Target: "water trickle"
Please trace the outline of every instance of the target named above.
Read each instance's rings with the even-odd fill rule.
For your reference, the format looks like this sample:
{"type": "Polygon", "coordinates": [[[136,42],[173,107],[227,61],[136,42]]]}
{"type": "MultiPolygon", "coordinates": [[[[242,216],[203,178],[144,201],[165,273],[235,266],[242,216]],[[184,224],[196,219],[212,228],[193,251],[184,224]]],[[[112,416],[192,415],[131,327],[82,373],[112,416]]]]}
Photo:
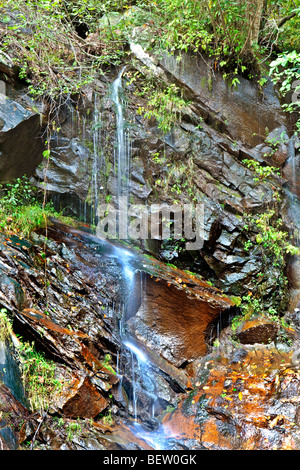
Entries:
{"type": "Polygon", "coordinates": [[[161,406],[156,387],[155,376],[155,366],[152,364],[147,352],[130,333],[127,322],[138,310],[142,302],[143,277],[140,271],[134,267],[134,262],[135,258],[132,253],[122,248],[114,247],[111,255],[116,258],[122,267],[124,290],[122,304],[117,307],[115,313],[119,320],[119,335],[121,342],[121,347],[117,356],[117,372],[119,379],[119,398],[122,399],[122,388],[129,380],[130,386],[126,393],[130,398],[130,403],[128,407],[128,413],[132,416],[133,424],[130,418],[128,425],[132,431],[151,445],[158,449],[165,449],[166,442],[162,443],[163,429],[159,424],[158,417],[161,411],[161,406]],[[146,424],[141,424],[140,419],[144,420],[146,424]]]}
{"type": "MultiPolygon", "coordinates": [[[[297,195],[297,176],[295,144],[295,138],[291,137],[288,143],[289,158],[291,169],[291,173],[285,192],[288,202],[288,218],[291,223],[291,227],[290,234],[293,241],[294,245],[300,248],[300,201],[297,195]]],[[[290,293],[290,302],[289,309],[292,311],[299,308],[300,304],[300,284],[299,280],[300,264],[300,257],[299,254],[292,257],[289,264],[291,286],[290,293]]]]}
{"type": "Polygon", "coordinates": [[[295,191],[296,189],[296,155],[294,143],[295,143],[294,138],[290,138],[288,144],[289,159],[291,162],[291,170],[292,174],[291,176],[291,180],[288,184],[292,187],[290,188],[295,191]]]}
{"type": "MultiPolygon", "coordinates": [[[[122,97],[123,92],[122,83],[122,78],[125,68],[125,66],[120,72],[118,76],[111,85],[111,98],[115,106],[116,112],[116,147],[114,157],[114,172],[116,179],[117,188],[116,189],[117,204],[120,215],[122,213],[123,220],[122,224],[127,234],[127,229],[128,225],[127,221],[128,203],[130,188],[131,158],[131,144],[129,132],[125,130],[124,103],[122,97]],[[125,214],[126,220],[123,219],[125,214]]],[[[127,238],[123,236],[120,238],[127,238]]]]}
{"type": "Polygon", "coordinates": [[[100,134],[99,130],[101,122],[100,120],[101,118],[99,108],[99,99],[97,95],[95,95],[94,100],[94,111],[93,118],[94,120],[92,129],[93,137],[93,168],[92,173],[91,196],[92,202],[91,207],[92,209],[91,220],[95,222],[95,216],[98,205],[98,190],[99,192],[98,184],[98,180],[100,153],[100,134]]]}
{"type": "Polygon", "coordinates": [[[118,200],[121,196],[125,196],[128,198],[130,187],[130,175],[131,145],[129,133],[125,129],[125,122],[123,109],[124,105],[122,98],[122,78],[125,68],[123,68],[116,79],[112,84],[111,89],[111,98],[115,106],[116,110],[116,147],[114,159],[114,170],[117,181],[117,194],[118,200]]]}

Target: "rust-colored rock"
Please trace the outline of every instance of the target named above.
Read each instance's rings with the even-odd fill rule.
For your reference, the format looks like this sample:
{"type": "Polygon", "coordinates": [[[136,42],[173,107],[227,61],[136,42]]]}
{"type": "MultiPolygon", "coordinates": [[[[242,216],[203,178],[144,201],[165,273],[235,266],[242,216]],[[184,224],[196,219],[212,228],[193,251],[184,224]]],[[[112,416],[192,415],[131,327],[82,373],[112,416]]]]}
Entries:
{"type": "MultiPolygon", "coordinates": [[[[143,283],[142,298],[138,298],[141,281],[137,275],[137,288],[134,295],[130,299],[133,305],[129,310],[127,306],[126,320],[130,326],[132,335],[158,353],[177,367],[202,356],[207,352],[206,338],[208,327],[224,313],[235,306],[234,302],[220,290],[214,287],[199,276],[188,273],[173,266],[169,266],[158,260],[126,248],[126,252],[132,252],[132,268],[137,272],[142,272],[143,283]]],[[[74,228],[68,227],[54,220],[52,222],[55,229],[53,236],[60,234],[64,242],[69,243],[66,234],[72,234],[72,242],[79,246],[79,241],[104,243],[99,239],[74,228]]],[[[122,248],[106,240],[105,245],[105,250],[120,256],[122,248]]]]}
{"type": "Polygon", "coordinates": [[[58,333],[69,336],[76,336],[87,339],[88,335],[87,335],[79,331],[73,331],[69,329],[62,327],[54,322],[50,320],[48,316],[37,310],[32,308],[30,309],[24,309],[21,313],[29,319],[33,321],[34,323],[50,330],[53,332],[58,333]]]}
{"type": "Polygon", "coordinates": [[[72,418],[94,418],[105,409],[107,408],[108,404],[107,400],[100,394],[98,390],[91,382],[87,376],[79,377],[74,376],[71,382],[65,390],[60,395],[59,399],[60,401],[59,408],[65,416],[72,418]]]}
{"type": "MultiPolygon", "coordinates": [[[[210,301],[208,291],[203,290],[206,296],[200,299],[194,295],[187,293],[164,280],[152,278],[148,276],[144,282],[143,297],[141,306],[135,317],[130,319],[131,330],[134,335],[171,362],[177,367],[187,361],[192,361],[204,355],[207,351],[206,336],[209,325],[216,320],[224,309],[226,299],[221,298],[218,305],[216,293],[212,292],[210,301]]],[[[227,309],[231,306],[228,302],[227,309]]]]}
{"type": "Polygon", "coordinates": [[[164,430],[167,436],[177,439],[181,442],[193,442],[193,449],[242,450],[286,450],[290,449],[299,450],[300,446],[300,431],[298,419],[300,380],[299,371],[291,367],[290,354],[268,349],[262,346],[260,350],[250,350],[244,360],[237,364],[233,364],[226,358],[222,358],[217,354],[202,364],[195,382],[194,391],[183,399],[176,410],[164,418],[164,430]]]}
{"type": "Polygon", "coordinates": [[[244,321],[239,327],[235,337],[240,343],[245,344],[253,344],[257,343],[268,344],[276,338],[278,331],[278,326],[274,323],[269,320],[262,318],[244,321]]]}

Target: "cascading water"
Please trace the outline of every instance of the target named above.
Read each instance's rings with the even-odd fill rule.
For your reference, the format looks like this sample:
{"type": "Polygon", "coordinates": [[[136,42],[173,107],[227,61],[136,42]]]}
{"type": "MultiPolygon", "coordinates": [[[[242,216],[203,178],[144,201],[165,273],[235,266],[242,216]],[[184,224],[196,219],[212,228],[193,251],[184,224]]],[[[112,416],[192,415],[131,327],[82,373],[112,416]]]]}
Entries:
{"type": "MultiPolygon", "coordinates": [[[[143,275],[140,271],[135,269],[132,263],[132,254],[124,249],[116,249],[115,254],[122,265],[123,277],[125,286],[123,304],[118,311],[121,316],[119,320],[119,331],[122,347],[118,354],[118,362],[117,367],[120,380],[120,386],[122,386],[123,376],[127,376],[131,383],[133,424],[130,426],[135,433],[157,449],[167,448],[163,433],[155,417],[159,400],[156,391],[156,386],[153,376],[152,364],[147,357],[147,353],[142,350],[135,339],[131,337],[126,327],[127,320],[136,313],[142,300],[143,282],[143,275]],[[154,433],[146,428],[138,421],[141,413],[149,416],[149,420],[156,429],[154,433]],[[139,403],[142,395],[144,399],[143,403],[139,403]]],[[[117,191],[116,191],[119,216],[122,211],[128,213],[128,205],[130,189],[131,157],[131,145],[129,135],[126,131],[122,99],[122,77],[124,72],[123,68],[111,87],[111,98],[116,108],[116,148],[114,158],[114,171],[117,184],[117,191]]]]}
{"type": "Polygon", "coordinates": [[[99,96],[95,95],[94,100],[94,121],[92,129],[93,135],[93,170],[92,174],[91,195],[92,202],[91,207],[92,209],[91,220],[95,221],[95,215],[98,205],[98,179],[99,165],[100,139],[100,135],[99,131],[101,123],[100,120],[100,115],[99,108],[98,97],[99,96]]]}
{"type": "Polygon", "coordinates": [[[128,198],[130,186],[130,140],[129,136],[125,131],[122,97],[122,78],[125,68],[123,68],[116,79],[112,84],[111,89],[111,97],[116,109],[116,120],[117,130],[116,135],[117,139],[116,144],[116,148],[114,162],[114,169],[117,180],[117,198],[124,196],[128,198]]]}
{"type": "MultiPolygon", "coordinates": [[[[291,223],[291,236],[295,245],[300,248],[300,202],[297,193],[296,179],[297,173],[296,155],[295,146],[295,137],[290,137],[288,144],[288,148],[289,156],[288,161],[290,165],[291,171],[287,187],[285,191],[289,203],[288,212],[288,219],[291,223]]],[[[290,263],[289,268],[291,284],[290,299],[290,303],[289,307],[291,311],[299,312],[300,304],[300,255],[293,257],[290,263]]]]}

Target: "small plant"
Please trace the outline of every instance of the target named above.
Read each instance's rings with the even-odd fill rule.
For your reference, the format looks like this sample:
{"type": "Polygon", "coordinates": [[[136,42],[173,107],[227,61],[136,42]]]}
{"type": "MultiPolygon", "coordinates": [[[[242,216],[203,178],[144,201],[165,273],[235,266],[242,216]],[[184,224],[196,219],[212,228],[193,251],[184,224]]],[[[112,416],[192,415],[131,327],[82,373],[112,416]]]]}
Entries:
{"type": "Polygon", "coordinates": [[[264,166],[259,162],[258,161],[245,159],[243,162],[248,168],[253,170],[258,176],[258,177],[253,180],[258,183],[263,181],[266,179],[275,175],[280,176],[280,170],[277,168],[273,166],[267,166],[269,165],[264,166]]]}
{"type": "Polygon", "coordinates": [[[143,91],[139,94],[144,97],[148,97],[148,101],[146,106],[141,106],[138,110],[139,113],[144,115],[144,117],[148,119],[155,118],[158,123],[158,127],[163,133],[167,133],[171,130],[175,123],[181,120],[182,113],[188,104],[182,97],[180,94],[180,89],[175,84],[167,85],[156,80],[156,85],[150,82],[151,83],[143,86],[143,91]]]}
{"type": "Polygon", "coordinates": [[[278,267],[283,265],[285,258],[287,254],[295,255],[299,253],[299,249],[288,241],[289,233],[281,229],[283,222],[281,218],[275,220],[275,210],[269,210],[269,211],[258,216],[252,219],[252,221],[258,230],[259,233],[256,236],[256,242],[263,247],[265,254],[271,256],[274,266],[278,267]]]}
{"type": "Polygon", "coordinates": [[[112,374],[116,374],[115,370],[113,368],[110,363],[112,359],[110,354],[106,354],[104,358],[103,364],[105,368],[111,372],[112,374]]]}
{"type": "Polygon", "coordinates": [[[74,437],[75,436],[80,434],[82,430],[81,424],[78,417],[77,421],[73,421],[66,426],[67,437],[67,441],[72,441],[74,437]]]}
{"type": "Polygon", "coordinates": [[[6,309],[1,307],[0,312],[0,341],[5,341],[5,340],[10,338],[11,337],[12,329],[12,322],[8,315],[8,313],[6,309]]]}
{"type": "Polygon", "coordinates": [[[55,379],[55,363],[45,358],[45,355],[41,352],[37,352],[33,344],[35,343],[21,342],[19,349],[20,358],[22,363],[23,379],[25,387],[32,409],[40,412],[41,413],[48,408],[53,397],[53,393],[61,387],[61,383],[55,379]]]}
{"type": "Polygon", "coordinates": [[[112,414],[112,411],[109,409],[105,416],[102,417],[103,424],[110,426],[113,425],[114,421],[112,414]]]}

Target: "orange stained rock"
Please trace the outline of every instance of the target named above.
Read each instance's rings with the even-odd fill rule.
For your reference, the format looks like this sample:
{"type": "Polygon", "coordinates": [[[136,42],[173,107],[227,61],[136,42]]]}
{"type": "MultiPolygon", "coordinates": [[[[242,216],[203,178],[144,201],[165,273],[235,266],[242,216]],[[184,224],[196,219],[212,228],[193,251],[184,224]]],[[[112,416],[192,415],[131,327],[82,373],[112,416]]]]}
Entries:
{"type": "Polygon", "coordinates": [[[171,438],[184,439],[184,438],[191,439],[200,439],[200,426],[189,416],[185,416],[178,408],[172,415],[170,420],[166,417],[163,421],[165,435],[171,438]]]}
{"type": "Polygon", "coordinates": [[[63,327],[52,321],[48,316],[41,312],[37,310],[33,309],[24,309],[21,313],[31,320],[35,323],[52,331],[66,335],[71,336],[75,336],[83,338],[87,338],[89,336],[79,331],[73,331],[63,327]]]}
{"type": "Polygon", "coordinates": [[[207,448],[216,449],[228,449],[231,445],[232,436],[221,435],[218,425],[218,421],[216,417],[211,417],[204,425],[201,434],[201,444],[207,448]]]}
{"type": "MultiPolygon", "coordinates": [[[[211,368],[205,381],[201,384],[195,380],[197,385],[192,394],[185,397],[174,412],[166,416],[163,423],[165,428],[172,437],[179,439],[185,438],[196,440],[208,449],[270,449],[274,448],[293,449],[296,445],[293,436],[295,426],[290,417],[280,413],[276,414],[269,407],[279,385],[281,391],[292,387],[296,380],[300,381],[299,373],[289,367],[290,354],[265,349],[261,351],[250,351],[242,363],[234,364],[219,361],[206,363],[211,368]],[[230,428],[231,438],[224,430],[226,426],[230,428]],[[287,434],[282,434],[279,429],[285,429],[287,434]],[[266,438],[266,432],[271,433],[270,438],[266,438]],[[276,441],[272,438],[276,434],[276,441]]],[[[288,395],[289,403],[299,402],[299,397],[288,395]]]]}

